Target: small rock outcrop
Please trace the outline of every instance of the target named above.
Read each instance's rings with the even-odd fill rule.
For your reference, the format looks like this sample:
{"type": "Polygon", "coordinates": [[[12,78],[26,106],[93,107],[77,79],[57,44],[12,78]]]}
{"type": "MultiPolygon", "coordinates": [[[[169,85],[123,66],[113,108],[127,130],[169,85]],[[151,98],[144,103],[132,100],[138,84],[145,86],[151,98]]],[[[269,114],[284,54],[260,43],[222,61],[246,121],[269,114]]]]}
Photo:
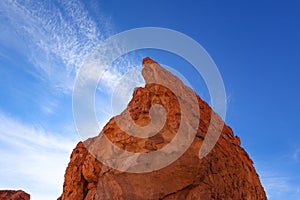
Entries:
{"type": "Polygon", "coordinates": [[[30,200],[30,195],[21,190],[0,190],[0,199],[3,200],[30,200]]]}
{"type": "MultiPolygon", "coordinates": [[[[252,162],[247,153],[240,145],[240,139],[234,135],[232,129],[223,123],[222,119],[200,97],[196,95],[196,107],[190,104],[189,95],[193,94],[193,90],[183,84],[180,80],[151,59],[147,58],[143,60],[143,76],[146,82],[145,87],[135,88],[132,99],[123,113],[111,119],[105,126],[99,135],[83,142],[79,142],[72,153],[70,162],[66,170],[61,200],[182,200],[209,200],[213,199],[224,200],[267,200],[266,195],[252,162]],[[200,119],[190,146],[179,158],[165,167],[143,173],[136,173],[120,170],[110,167],[96,159],[105,146],[101,141],[101,137],[105,136],[117,147],[129,152],[149,154],[164,148],[175,138],[181,122],[187,123],[186,132],[190,129],[189,121],[193,120],[188,118],[182,121],[181,105],[176,95],[168,88],[152,82],[164,79],[176,86],[180,92],[187,92],[185,103],[189,107],[188,112],[192,113],[192,118],[197,114],[193,112],[199,111],[200,119]],[[156,134],[146,138],[136,137],[128,134],[119,127],[117,119],[128,113],[136,125],[145,126],[151,122],[151,105],[160,104],[165,110],[166,117],[164,125],[156,134]],[[199,151],[209,128],[210,122],[213,128],[222,123],[221,134],[214,147],[207,156],[199,159],[199,151]],[[215,120],[211,121],[213,115],[215,120]]],[[[136,157],[130,164],[134,163],[134,167],[139,166],[141,162],[140,157],[136,157]]],[[[162,162],[162,160],[152,160],[149,162],[162,162]]],[[[108,148],[106,153],[112,151],[108,148]]],[[[125,126],[128,121],[124,120],[125,126]]]]}

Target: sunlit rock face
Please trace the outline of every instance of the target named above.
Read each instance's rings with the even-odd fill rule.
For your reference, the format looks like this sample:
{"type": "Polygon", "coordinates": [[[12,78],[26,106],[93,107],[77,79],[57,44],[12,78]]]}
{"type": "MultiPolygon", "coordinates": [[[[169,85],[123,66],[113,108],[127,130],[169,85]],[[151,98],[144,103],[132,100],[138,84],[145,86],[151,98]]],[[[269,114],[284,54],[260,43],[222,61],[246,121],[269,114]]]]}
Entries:
{"type": "MultiPolygon", "coordinates": [[[[230,127],[224,125],[222,119],[200,97],[196,95],[196,108],[189,96],[194,94],[193,90],[184,85],[183,82],[149,58],[144,58],[143,63],[143,69],[142,74],[146,82],[145,87],[136,88],[132,98],[124,112],[109,121],[98,136],[79,143],[73,151],[66,172],[62,196],[58,199],[67,200],[139,200],[143,199],[154,200],[209,200],[213,199],[228,200],[263,200],[267,199],[259,178],[247,153],[240,145],[240,139],[234,135],[230,127]],[[160,150],[172,143],[179,129],[181,122],[186,123],[187,131],[191,128],[189,123],[198,111],[200,119],[190,146],[181,156],[169,165],[162,168],[144,173],[135,173],[124,170],[118,170],[102,163],[98,158],[102,156],[104,146],[102,139],[105,135],[116,147],[130,152],[146,154],[160,150]],[[156,104],[161,104],[165,110],[165,121],[162,127],[156,134],[146,138],[137,137],[130,135],[120,127],[116,120],[128,113],[136,125],[147,126],[155,118],[151,118],[150,107],[156,104]],[[222,123],[221,134],[216,144],[209,154],[203,158],[199,159],[199,151],[207,134],[209,126],[217,127],[222,123]],[[181,105],[176,95],[168,88],[152,82],[165,79],[175,85],[183,96],[185,105],[181,105]],[[188,112],[192,113],[191,117],[181,120],[183,106],[189,106],[188,112]]],[[[137,156],[129,167],[143,167],[141,157],[137,156]]],[[[104,154],[110,155],[112,149],[105,149],[104,154]]],[[[128,127],[133,126],[129,120],[122,123],[128,123],[128,127]]],[[[164,160],[150,160],[151,164],[164,160]]]]}
{"type": "Polygon", "coordinates": [[[30,200],[30,195],[21,190],[0,190],[0,199],[3,200],[30,200]]]}

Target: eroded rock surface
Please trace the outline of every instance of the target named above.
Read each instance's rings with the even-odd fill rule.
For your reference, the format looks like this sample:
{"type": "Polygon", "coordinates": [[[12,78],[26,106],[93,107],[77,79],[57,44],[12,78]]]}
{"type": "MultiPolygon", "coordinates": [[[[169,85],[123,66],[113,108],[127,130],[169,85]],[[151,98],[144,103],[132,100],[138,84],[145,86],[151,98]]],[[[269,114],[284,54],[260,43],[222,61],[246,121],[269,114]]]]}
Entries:
{"type": "Polygon", "coordinates": [[[21,190],[0,190],[0,199],[3,200],[30,200],[30,195],[21,190]]]}
{"type": "MultiPolygon", "coordinates": [[[[71,159],[66,171],[63,189],[62,200],[142,200],[209,200],[213,199],[228,200],[267,200],[264,190],[251,160],[246,152],[240,145],[240,140],[227,125],[222,126],[220,137],[212,150],[206,157],[199,159],[199,150],[207,133],[210,121],[215,128],[219,124],[223,124],[222,120],[217,114],[213,112],[209,105],[198,96],[196,98],[198,108],[196,109],[191,105],[190,112],[194,112],[199,108],[200,119],[196,134],[190,146],[181,157],[171,164],[161,169],[145,173],[130,173],[120,171],[105,165],[95,158],[100,150],[105,147],[101,141],[101,137],[105,136],[115,145],[130,152],[141,153],[147,153],[161,149],[171,143],[177,132],[180,125],[181,113],[180,104],[175,94],[166,87],[152,83],[160,79],[164,79],[176,85],[180,92],[187,91],[186,95],[191,95],[193,91],[182,83],[179,79],[164,69],[158,64],[147,57],[143,62],[143,75],[146,81],[145,87],[136,88],[132,99],[124,112],[109,121],[98,136],[79,143],[72,152],[71,159]],[[116,119],[128,112],[136,125],[145,126],[151,122],[149,111],[154,104],[161,104],[166,109],[166,122],[158,133],[148,138],[138,138],[125,133],[117,124],[116,119]],[[211,116],[215,117],[213,121],[211,116]]],[[[141,162],[138,157],[134,162],[137,167],[141,162]]],[[[189,105],[189,97],[187,96],[185,103],[189,105]]],[[[154,160],[151,162],[160,162],[160,160],[154,160]]],[[[107,152],[112,151],[107,148],[107,152]]]]}

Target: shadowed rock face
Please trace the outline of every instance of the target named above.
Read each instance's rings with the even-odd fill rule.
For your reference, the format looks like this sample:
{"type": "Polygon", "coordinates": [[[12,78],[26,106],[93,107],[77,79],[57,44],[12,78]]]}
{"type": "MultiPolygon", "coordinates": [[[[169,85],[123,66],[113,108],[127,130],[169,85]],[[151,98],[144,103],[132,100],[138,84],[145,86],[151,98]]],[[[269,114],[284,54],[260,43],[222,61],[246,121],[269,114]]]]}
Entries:
{"type": "Polygon", "coordinates": [[[18,191],[12,190],[0,190],[0,199],[3,200],[30,200],[30,195],[21,190],[16,190],[18,191]]]}
{"type": "MultiPolygon", "coordinates": [[[[206,135],[210,122],[213,128],[219,124],[223,124],[222,120],[217,114],[213,112],[209,105],[198,96],[196,98],[200,116],[197,132],[190,146],[181,157],[171,164],[161,169],[145,173],[131,173],[118,171],[103,164],[95,158],[103,147],[100,137],[105,136],[115,145],[130,152],[149,153],[163,148],[173,140],[180,125],[181,113],[179,101],[174,93],[164,86],[152,83],[154,79],[164,79],[173,83],[182,91],[194,92],[176,77],[164,69],[156,62],[146,57],[143,61],[143,75],[146,81],[145,87],[135,89],[132,99],[123,113],[109,121],[98,136],[79,143],[72,152],[71,159],[66,171],[62,197],[58,199],[67,200],[137,200],[143,199],[154,200],[209,200],[213,199],[228,200],[266,200],[266,195],[251,160],[245,150],[241,147],[239,138],[234,135],[230,127],[224,125],[217,143],[212,150],[206,157],[199,159],[199,150],[206,135]],[[150,123],[150,107],[155,104],[161,104],[166,109],[166,122],[160,131],[155,135],[148,138],[139,138],[129,135],[120,129],[115,119],[128,112],[137,125],[144,126],[150,123]],[[216,116],[213,121],[211,116],[216,116]]],[[[139,166],[139,157],[134,162],[139,166]]],[[[190,113],[198,109],[191,108],[190,113]]],[[[186,100],[187,105],[190,100],[186,100]]]]}

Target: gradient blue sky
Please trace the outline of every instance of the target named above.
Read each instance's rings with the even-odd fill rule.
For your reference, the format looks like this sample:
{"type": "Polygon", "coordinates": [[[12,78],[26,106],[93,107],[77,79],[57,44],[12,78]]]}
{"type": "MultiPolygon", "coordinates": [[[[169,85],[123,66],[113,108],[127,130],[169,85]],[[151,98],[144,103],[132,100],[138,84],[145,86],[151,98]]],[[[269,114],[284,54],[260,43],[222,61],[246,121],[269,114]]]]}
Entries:
{"type": "MultiPolygon", "coordinates": [[[[216,63],[223,78],[228,98],[228,109],[226,122],[241,139],[242,145],[251,156],[270,200],[294,200],[300,197],[300,133],[299,129],[300,97],[299,77],[300,73],[300,4],[296,1],[200,1],[147,1],[32,1],[16,1],[2,0],[0,4],[0,149],[1,156],[0,165],[0,188],[24,189],[32,194],[32,199],[54,199],[61,194],[64,171],[69,159],[69,155],[79,138],[76,132],[72,116],[72,89],[76,73],[85,59],[101,41],[114,34],[129,29],[148,26],[164,27],[179,31],[193,38],[204,47],[216,63]]],[[[171,66],[183,74],[197,92],[209,103],[209,97],[203,81],[194,75],[185,61],[169,53],[155,50],[146,50],[129,55],[115,65],[105,76],[97,95],[99,101],[98,112],[99,123],[103,125],[112,114],[110,109],[102,106],[110,102],[111,94],[114,85],[124,73],[138,64],[143,56],[149,56],[161,63],[171,66]]]]}

